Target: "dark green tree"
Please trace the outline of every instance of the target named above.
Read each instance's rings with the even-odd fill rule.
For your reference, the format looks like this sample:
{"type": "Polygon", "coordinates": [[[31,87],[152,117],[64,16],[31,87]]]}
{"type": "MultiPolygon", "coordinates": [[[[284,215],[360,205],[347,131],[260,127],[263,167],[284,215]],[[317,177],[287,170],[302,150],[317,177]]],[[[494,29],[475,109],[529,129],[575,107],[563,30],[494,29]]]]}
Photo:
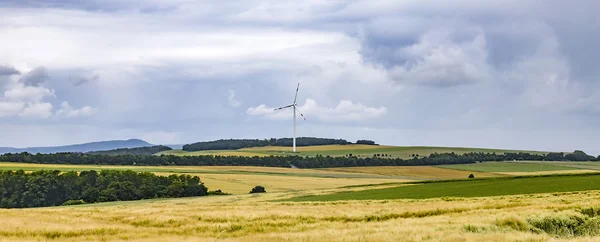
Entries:
{"type": "Polygon", "coordinates": [[[266,192],[264,187],[262,186],[255,186],[250,192],[250,194],[255,193],[264,193],[266,192]]]}

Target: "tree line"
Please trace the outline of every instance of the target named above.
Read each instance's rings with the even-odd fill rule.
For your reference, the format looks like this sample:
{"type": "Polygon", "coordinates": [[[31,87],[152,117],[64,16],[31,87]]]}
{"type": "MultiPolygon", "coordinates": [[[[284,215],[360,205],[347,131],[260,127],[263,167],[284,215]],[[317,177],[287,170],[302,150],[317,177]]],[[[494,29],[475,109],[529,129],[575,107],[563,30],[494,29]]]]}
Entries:
{"type": "Polygon", "coordinates": [[[177,165],[200,166],[256,166],[279,167],[317,168],[371,166],[409,166],[430,165],[461,164],[474,163],[480,161],[504,161],[521,160],[544,161],[600,161],[600,157],[594,157],[586,154],[582,151],[576,151],[568,154],[560,153],[537,154],[523,153],[501,153],[503,154],[475,152],[461,154],[451,153],[436,153],[420,157],[416,156],[409,159],[379,157],[358,157],[354,156],[336,157],[318,155],[313,157],[291,156],[272,156],[260,157],[204,155],[200,156],[149,155],[108,155],[73,153],[39,154],[21,153],[0,155],[0,160],[7,162],[16,162],[50,164],[80,164],[103,165],[123,165],[156,166],[177,165]]]}
{"type": "Polygon", "coordinates": [[[27,173],[22,170],[16,171],[0,171],[0,208],[22,208],[52,206],[85,203],[116,201],[123,201],[169,197],[180,197],[203,196],[207,195],[207,189],[197,176],[182,175],[158,176],[148,172],[141,172],[114,170],[103,170],[99,172],[92,170],[78,173],[73,171],[61,173],[57,170],[44,170],[27,173]]]}
{"type": "Polygon", "coordinates": [[[152,155],[164,151],[173,150],[169,146],[158,145],[156,146],[139,147],[135,148],[122,148],[110,150],[102,151],[94,151],[88,152],[86,153],[93,154],[116,155],[152,155]]]}
{"type": "MultiPolygon", "coordinates": [[[[284,146],[289,147],[293,146],[293,138],[279,138],[281,139],[272,138],[270,139],[224,139],[213,141],[199,142],[182,146],[184,151],[220,150],[231,150],[256,147],[275,146],[284,146]]],[[[353,144],[343,139],[320,138],[309,137],[300,137],[296,139],[296,146],[307,146],[330,145],[342,145],[353,144]]]]}

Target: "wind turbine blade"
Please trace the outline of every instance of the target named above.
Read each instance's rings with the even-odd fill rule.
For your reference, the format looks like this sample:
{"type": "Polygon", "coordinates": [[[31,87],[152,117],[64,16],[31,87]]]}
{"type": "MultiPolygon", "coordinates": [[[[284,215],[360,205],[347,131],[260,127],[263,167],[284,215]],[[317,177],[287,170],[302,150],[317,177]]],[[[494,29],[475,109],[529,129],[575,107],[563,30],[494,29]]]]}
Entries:
{"type": "Polygon", "coordinates": [[[287,108],[295,106],[293,105],[288,105],[286,106],[274,109],[274,111],[275,111],[287,108]]]}
{"type": "Polygon", "coordinates": [[[293,104],[296,104],[298,92],[300,83],[298,83],[297,89],[295,94],[295,98],[293,104]]]}
{"type": "Polygon", "coordinates": [[[301,115],[304,120],[306,120],[306,119],[303,114],[299,111],[298,107],[294,105],[295,106],[295,110],[301,115]]]}

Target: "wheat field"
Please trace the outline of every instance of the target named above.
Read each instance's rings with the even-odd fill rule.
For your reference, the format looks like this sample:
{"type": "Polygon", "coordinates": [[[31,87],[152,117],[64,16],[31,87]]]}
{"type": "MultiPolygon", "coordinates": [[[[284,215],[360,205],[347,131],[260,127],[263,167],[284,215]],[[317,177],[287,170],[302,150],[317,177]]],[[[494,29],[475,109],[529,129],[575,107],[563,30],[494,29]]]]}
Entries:
{"type": "Polygon", "coordinates": [[[543,216],[575,213],[577,209],[600,206],[600,191],[557,194],[544,194],[465,199],[453,198],[442,198],[418,200],[353,201],[333,202],[268,202],[273,200],[309,193],[324,193],[328,191],[260,194],[123,202],[67,207],[0,210],[0,240],[5,241],[205,241],[517,241],[600,241],[600,237],[556,237],[543,233],[523,232],[517,226],[527,219],[543,216]]]}

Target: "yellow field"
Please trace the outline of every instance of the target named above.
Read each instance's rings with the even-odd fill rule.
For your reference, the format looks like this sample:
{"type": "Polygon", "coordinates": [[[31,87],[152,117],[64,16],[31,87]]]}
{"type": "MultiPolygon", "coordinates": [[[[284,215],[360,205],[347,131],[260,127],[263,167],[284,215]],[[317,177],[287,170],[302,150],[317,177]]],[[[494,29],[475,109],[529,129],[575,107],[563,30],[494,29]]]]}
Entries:
{"type": "MultiPolygon", "coordinates": [[[[412,180],[394,179],[360,178],[331,178],[309,177],[286,176],[266,175],[225,174],[192,174],[199,176],[204,184],[211,190],[219,189],[226,193],[237,194],[247,194],[254,187],[258,185],[263,186],[269,192],[298,191],[318,189],[329,189],[346,186],[373,184],[407,182],[412,180]]],[[[162,175],[181,174],[179,173],[170,173],[156,172],[157,175],[162,175]]]]}
{"type": "Polygon", "coordinates": [[[251,152],[243,151],[239,150],[223,151],[201,151],[189,152],[178,150],[171,150],[167,151],[164,151],[157,154],[159,155],[163,154],[166,155],[187,156],[211,155],[230,156],[246,156],[250,157],[257,156],[262,157],[266,156],[270,156],[270,154],[255,153],[251,152]]]}
{"type": "Polygon", "coordinates": [[[578,193],[526,195],[484,198],[370,201],[284,203],[266,201],[293,196],[299,193],[271,193],[256,195],[216,196],[210,197],[111,203],[86,206],[28,209],[0,209],[0,241],[29,241],[34,240],[67,241],[261,241],[517,241],[600,241],[599,237],[555,238],[543,233],[521,232],[513,228],[526,219],[539,216],[574,213],[576,209],[600,205],[600,191],[578,193]],[[468,230],[467,228],[481,228],[481,231],[468,230]]]}
{"type": "MultiPolygon", "coordinates": [[[[471,152],[497,153],[512,152],[522,152],[516,151],[498,149],[478,148],[454,147],[439,147],[417,146],[395,146],[373,145],[365,145],[349,144],[347,145],[330,145],[308,146],[301,146],[297,147],[297,153],[291,153],[292,147],[272,146],[246,148],[235,150],[213,150],[190,152],[179,150],[171,150],[162,152],[158,154],[183,155],[212,155],[235,156],[245,156],[296,155],[313,157],[317,155],[339,157],[346,156],[349,154],[359,157],[372,157],[377,154],[385,154],[385,158],[395,158],[410,159],[414,154],[420,157],[427,156],[433,153],[448,153],[453,152],[457,154],[461,154],[471,152]]],[[[522,151],[536,154],[545,152],[531,151],[522,151]]]]}
{"type": "Polygon", "coordinates": [[[379,166],[377,167],[355,167],[333,168],[329,168],[323,169],[329,171],[350,172],[382,175],[391,176],[402,176],[419,178],[438,179],[461,179],[468,178],[469,174],[472,174],[476,177],[497,177],[502,175],[493,173],[468,171],[441,168],[430,166],[400,166],[384,167],[379,166]]]}
{"type": "MultiPolygon", "coordinates": [[[[394,146],[384,146],[362,145],[357,145],[353,144],[351,145],[332,145],[310,146],[298,146],[297,149],[298,152],[322,151],[350,150],[364,150],[382,148],[388,148],[394,146]]],[[[246,151],[284,151],[288,152],[291,151],[292,147],[274,146],[269,146],[265,147],[244,148],[239,150],[246,151]]]]}
{"type": "Polygon", "coordinates": [[[38,164],[16,163],[0,163],[0,168],[18,168],[28,171],[42,169],[73,170],[77,171],[95,169],[95,170],[108,169],[130,169],[136,171],[145,171],[152,172],[158,175],[185,174],[195,175],[199,176],[202,182],[211,190],[215,190],[219,189],[226,193],[237,194],[246,194],[255,186],[260,185],[266,188],[269,192],[292,191],[323,189],[328,189],[345,186],[356,185],[388,183],[393,182],[405,182],[409,180],[379,175],[374,175],[356,176],[356,173],[332,171],[313,169],[302,169],[269,167],[233,166],[113,166],[79,165],[38,164]]]}
{"type": "Polygon", "coordinates": [[[318,174],[329,175],[352,174],[347,172],[340,172],[317,169],[301,169],[291,168],[269,167],[243,166],[122,166],[100,165],[81,165],[59,164],[40,164],[22,163],[0,162],[0,168],[7,167],[14,167],[21,168],[25,170],[29,168],[58,169],[72,168],[85,169],[122,169],[141,170],[139,169],[154,170],[157,172],[163,172],[176,171],[178,170],[193,173],[194,171],[198,173],[215,172],[226,172],[231,171],[252,172],[274,173],[297,174],[318,174]]]}

